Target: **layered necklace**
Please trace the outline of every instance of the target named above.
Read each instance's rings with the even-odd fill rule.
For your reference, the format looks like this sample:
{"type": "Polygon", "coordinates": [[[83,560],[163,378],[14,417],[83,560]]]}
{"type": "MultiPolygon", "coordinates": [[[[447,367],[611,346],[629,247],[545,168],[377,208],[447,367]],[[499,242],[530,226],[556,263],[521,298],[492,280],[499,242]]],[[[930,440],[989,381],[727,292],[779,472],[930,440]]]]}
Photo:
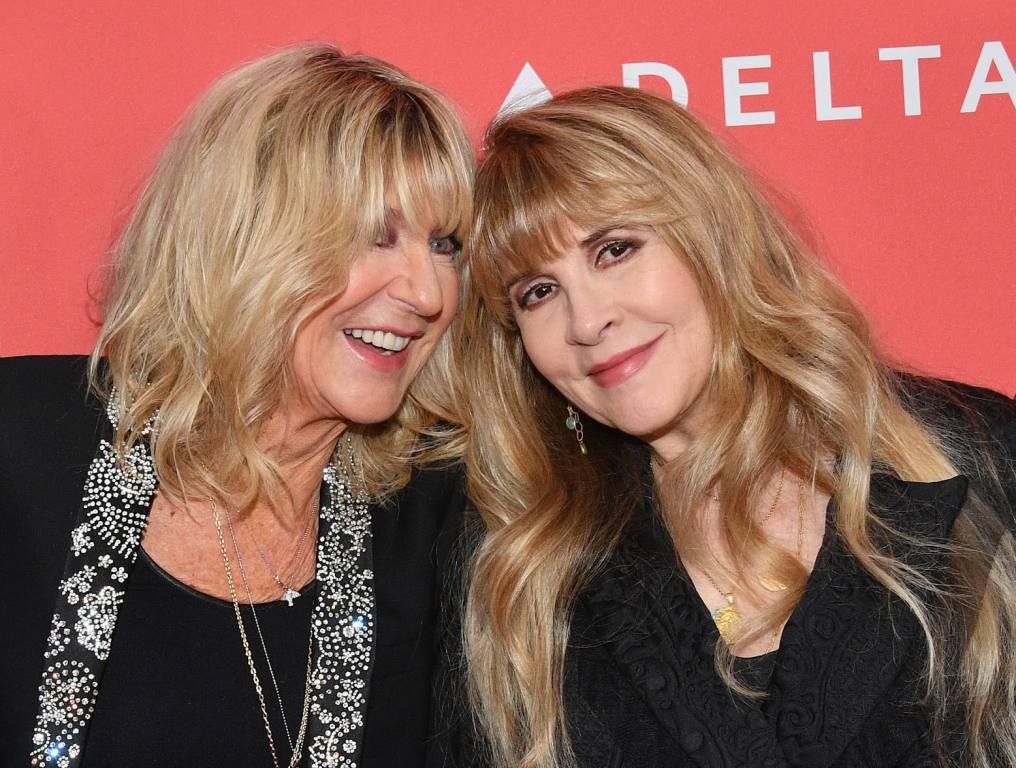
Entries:
{"type": "MultiPolygon", "coordinates": [[[[740,622],[741,616],[737,608],[735,591],[736,585],[744,578],[739,574],[731,588],[723,589],[706,568],[701,568],[702,572],[709,583],[721,596],[726,603],[711,610],[711,616],[723,640],[732,646],[737,640],[737,626],[740,622]]],[[[798,562],[802,562],[804,537],[804,486],[799,480],[797,488],[797,526],[796,557],[798,562]]],[[[783,490],[786,473],[785,468],[781,473],[777,489],[767,513],[759,521],[759,526],[764,526],[774,515],[783,490]]],[[[767,574],[760,574],[755,577],[761,587],[771,592],[778,592],[786,589],[788,585],[767,574]]],[[[773,633],[769,650],[774,650],[779,631],[778,627],[773,633]]],[[[713,560],[722,568],[714,555],[713,560]]]]}
{"type": "MultiPolygon", "coordinates": [[[[314,632],[310,633],[308,647],[305,689],[300,723],[295,743],[292,737],[281,695],[261,629],[231,517],[227,509],[226,520],[236,557],[237,564],[246,594],[256,630],[278,704],[291,755],[288,766],[294,768],[299,764],[303,750],[310,707],[314,632]]],[[[254,661],[243,620],[218,508],[214,500],[210,500],[229,591],[245,655],[259,704],[274,768],[281,768],[266,705],[264,692],[254,661]]],[[[269,564],[274,580],[286,590],[296,592],[282,582],[269,564]]],[[[283,597],[291,607],[293,597],[284,592],[283,597]]],[[[309,519],[301,540],[301,548],[310,526],[309,519]]],[[[311,514],[310,518],[316,518],[317,505],[311,514]]]]}
{"type": "MultiPolygon", "coordinates": [[[[293,607],[293,601],[302,594],[294,587],[292,577],[284,582],[279,571],[270,560],[254,534],[253,528],[247,523],[245,523],[247,530],[260,558],[267,568],[273,580],[282,591],[280,600],[286,601],[289,607],[293,607]]],[[[312,525],[318,518],[320,499],[314,501],[313,506],[299,540],[296,553],[293,558],[294,562],[293,573],[300,574],[304,562],[311,549],[304,550],[312,525]]],[[[237,549],[237,556],[239,562],[239,553],[237,549]]]]}

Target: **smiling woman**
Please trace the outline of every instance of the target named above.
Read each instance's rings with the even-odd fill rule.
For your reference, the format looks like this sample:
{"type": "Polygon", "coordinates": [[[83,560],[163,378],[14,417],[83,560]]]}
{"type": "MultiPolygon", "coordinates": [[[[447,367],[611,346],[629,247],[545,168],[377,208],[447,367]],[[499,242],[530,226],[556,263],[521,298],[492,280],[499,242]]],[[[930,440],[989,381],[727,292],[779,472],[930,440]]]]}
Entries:
{"type": "Polygon", "coordinates": [[[203,765],[411,766],[422,762],[428,697],[436,539],[463,504],[455,476],[435,469],[413,471],[412,459],[441,458],[428,436],[448,408],[445,333],[458,304],[460,242],[467,232],[471,208],[472,152],[454,111],[437,93],[387,63],[317,44],[284,51],[229,73],[202,98],[174,135],[116,246],[101,335],[90,361],[80,358],[19,358],[0,361],[0,507],[5,532],[0,547],[8,588],[0,602],[3,652],[0,656],[0,764],[198,766],[203,765]]]}
{"type": "Polygon", "coordinates": [[[686,433],[702,423],[705,400],[702,396],[711,371],[713,339],[710,317],[697,286],[686,265],[651,228],[630,225],[590,231],[573,228],[566,235],[572,243],[538,275],[512,282],[508,289],[515,307],[514,317],[530,360],[561,394],[599,422],[649,442],[659,454],[676,455],[681,447],[666,445],[670,442],[686,443],[686,433]]]}
{"type": "Polygon", "coordinates": [[[467,552],[461,630],[449,632],[448,669],[432,765],[531,768],[803,766],[846,768],[1016,765],[1016,668],[1016,404],[996,393],[899,374],[879,356],[864,318],[847,294],[779,219],[744,169],[696,119],[673,102],[625,88],[596,88],[567,93],[494,122],[477,176],[474,224],[464,252],[465,297],[457,339],[469,493],[479,513],[467,552]]]}

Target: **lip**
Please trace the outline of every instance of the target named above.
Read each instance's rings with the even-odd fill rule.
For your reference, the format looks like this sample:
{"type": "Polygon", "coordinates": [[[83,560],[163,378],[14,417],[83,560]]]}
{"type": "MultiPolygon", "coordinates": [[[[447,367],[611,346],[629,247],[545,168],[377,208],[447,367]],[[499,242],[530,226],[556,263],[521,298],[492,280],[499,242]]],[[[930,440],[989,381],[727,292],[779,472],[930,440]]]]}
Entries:
{"type": "Polygon", "coordinates": [[[408,360],[408,354],[415,342],[424,334],[419,331],[406,332],[385,327],[370,327],[369,330],[388,332],[401,336],[410,337],[411,341],[402,350],[389,354],[384,354],[381,349],[353,337],[343,332],[341,334],[356,356],[376,371],[386,373],[391,373],[399,371],[403,368],[408,360]]]}
{"type": "Polygon", "coordinates": [[[649,342],[629,349],[613,356],[607,360],[590,368],[587,373],[600,387],[612,387],[627,381],[640,371],[652,356],[658,341],[662,338],[662,334],[649,342]]]}

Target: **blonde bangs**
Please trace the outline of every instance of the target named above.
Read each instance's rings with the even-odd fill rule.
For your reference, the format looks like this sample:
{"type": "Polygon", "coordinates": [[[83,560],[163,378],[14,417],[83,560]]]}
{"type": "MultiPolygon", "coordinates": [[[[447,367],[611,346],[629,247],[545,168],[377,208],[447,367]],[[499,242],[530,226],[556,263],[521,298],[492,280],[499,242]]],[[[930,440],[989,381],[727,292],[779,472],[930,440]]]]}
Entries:
{"type": "Polygon", "coordinates": [[[558,258],[571,239],[569,227],[598,228],[608,225],[639,225],[656,227],[673,222],[673,205],[661,192],[661,185],[650,161],[638,149],[609,141],[599,124],[580,122],[567,113],[555,114],[551,104],[542,106],[532,127],[527,113],[516,114],[492,126],[487,136],[488,153],[477,171],[476,194],[477,206],[468,251],[469,275],[476,289],[503,324],[511,325],[506,288],[517,276],[532,273],[558,258]]]}
{"type": "MultiPolygon", "coordinates": [[[[437,236],[455,236],[461,243],[467,237],[472,217],[472,148],[464,142],[456,126],[449,126],[432,114],[412,115],[399,111],[394,116],[390,130],[383,138],[381,163],[375,167],[383,170],[385,196],[388,201],[395,204],[410,225],[422,228],[431,227],[437,236]]],[[[426,106],[407,98],[411,109],[427,113],[426,106]]]]}

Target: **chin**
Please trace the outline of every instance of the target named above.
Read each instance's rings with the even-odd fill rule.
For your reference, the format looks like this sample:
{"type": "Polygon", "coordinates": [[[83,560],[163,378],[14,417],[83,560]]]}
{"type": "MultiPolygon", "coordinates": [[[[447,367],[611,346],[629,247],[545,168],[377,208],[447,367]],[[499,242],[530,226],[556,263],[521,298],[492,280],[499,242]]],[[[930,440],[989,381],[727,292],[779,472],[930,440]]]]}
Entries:
{"type": "Polygon", "coordinates": [[[621,414],[607,424],[620,431],[642,440],[647,440],[668,430],[673,424],[675,419],[671,414],[648,413],[621,414]]]}
{"type": "Polygon", "coordinates": [[[335,392],[333,397],[327,398],[328,410],[339,420],[348,425],[358,424],[363,425],[379,424],[388,420],[398,412],[404,400],[405,394],[401,387],[363,387],[357,386],[346,389],[340,392],[335,392]]]}
{"type": "Polygon", "coordinates": [[[346,408],[342,410],[343,420],[350,424],[370,425],[382,423],[389,420],[398,412],[401,405],[401,401],[393,405],[389,404],[372,407],[362,407],[346,408]]]}

